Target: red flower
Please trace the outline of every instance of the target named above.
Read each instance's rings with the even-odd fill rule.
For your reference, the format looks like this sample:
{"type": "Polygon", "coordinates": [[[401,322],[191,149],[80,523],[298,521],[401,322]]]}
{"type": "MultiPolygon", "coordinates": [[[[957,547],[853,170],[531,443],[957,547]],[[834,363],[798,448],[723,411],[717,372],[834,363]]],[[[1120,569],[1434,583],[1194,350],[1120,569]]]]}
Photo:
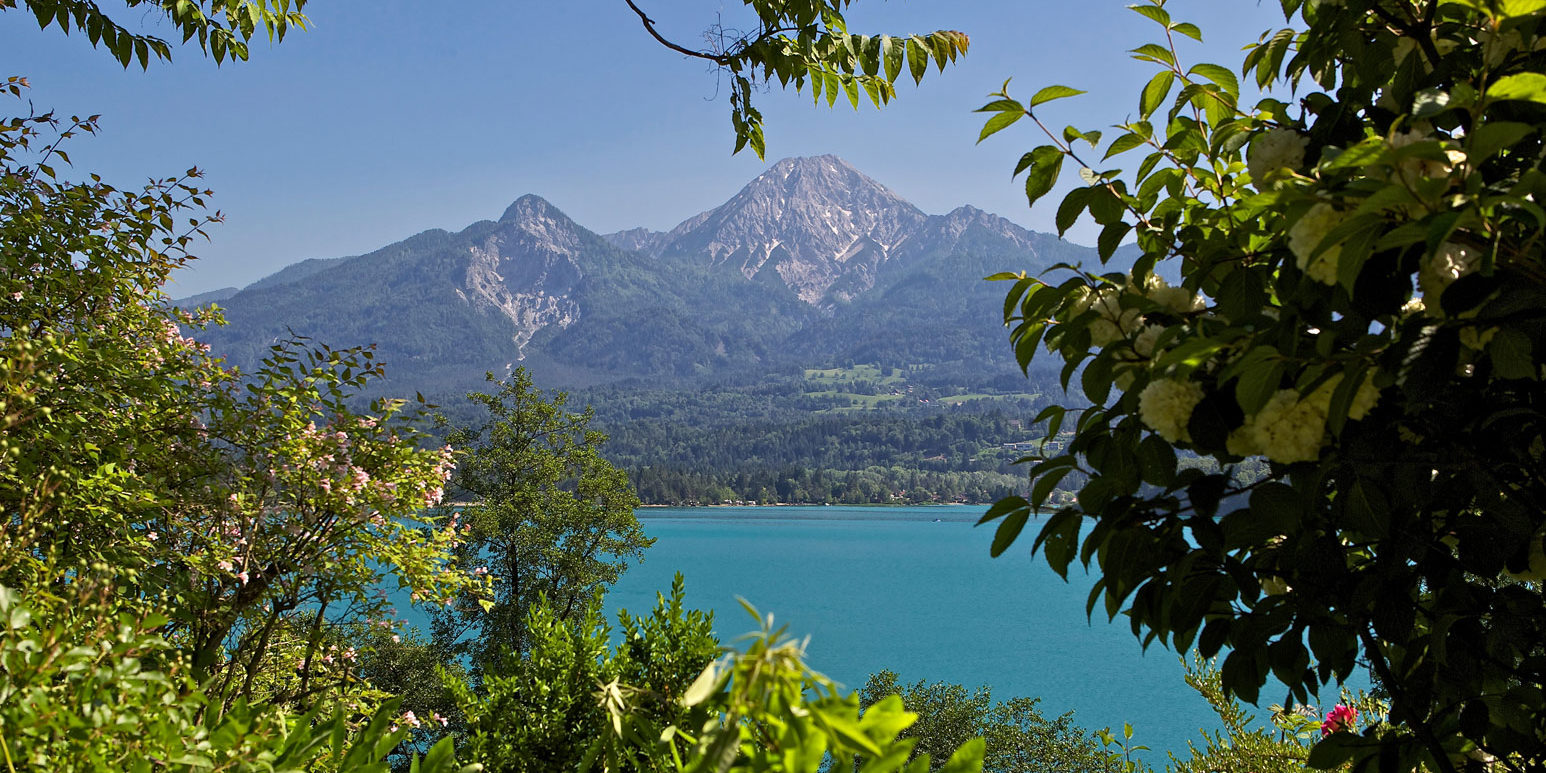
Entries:
{"type": "Polygon", "coordinates": [[[1344,704],[1339,704],[1328,712],[1321,728],[1323,737],[1339,731],[1354,731],[1357,717],[1357,710],[1344,704]]]}

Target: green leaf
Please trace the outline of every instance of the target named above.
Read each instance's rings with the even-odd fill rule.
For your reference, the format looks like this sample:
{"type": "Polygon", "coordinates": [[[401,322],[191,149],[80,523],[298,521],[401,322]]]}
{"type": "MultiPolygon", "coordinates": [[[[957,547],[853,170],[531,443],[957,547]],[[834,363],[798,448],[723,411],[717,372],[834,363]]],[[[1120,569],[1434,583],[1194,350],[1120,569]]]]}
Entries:
{"type": "MultiPolygon", "coordinates": [[[[1143,90],[1140,97],[1140,115],[1145,118],[1153,114],[1169,93],[1175,81],[1175,74],[1169,70],[1163,70],[1155,74],[1143,90]]],[[[1114,148],[1107,153],[1108,157],[1115,152],[1120,152],[1114,148]]],[[[1118,144],[1122,141],[1119,137],[1118,144]]]]}
{"type": "Polygon", "coordinates": [[[449,773],[455,764],[454,758],[453,739],[447,736],[435,744],[426,755],[423,760],[420,769],[423,773],[449,773]]]}
{"type": "Polygon", "coordinates": [[[1033,547],[1033,553],[1037,550],[1041,551],[1050,567],[1066,581],[1068,566],[1077,554],[1078,550],[1081,517],[1076,511],[1064,510],[1053,515],[1042,528],[1033,547]]]}
{"type": "Polygon", "coordinates": [[[1061,481],[1070,473],[1074,471],[1074,467],[1066,466],[1048,471],[1036,478],[1032,488],[1031,501],[1037,509],[1044,504],[1061,481]]]}
{"type": "Polygon", "coordinates": [[[1025,113],[1004,111],[993,115],[984,125],[977,140],[978,144],[993,134],[1013,124],[1024,117],[1025,113]]]}
{"type": "Polygon", "coordinates": [[[1057,147],[1044,145],[1036,148],[1031,152],[1032,162],[1029,169],[1025,186],[1029,207],[1050,191],[1056,181],[1065,156],[1057,147]]]}
{"type": "Polygon", "coordinates": [[[1133,58],[1145,61],[1151,61],[1166,65],[1169,69],[1177,66],[1173,55],[1170,50],[1163,46],[1150,43],[1132,50],[1133,58]]]}
{"type": "MultiPolygon", "coordinates": [[[[681,701],[684,706],[690,707],[702,704],[721,689],[724,680],[728,678],[729,672],[721,674],[718,662],[714,660],[706,667],[682,695],[681,701]]],[[[760,616],[754,612],[754,616],[760,620],[760,616]]]]}
{"type": "Polygon", "coordinates": [[[846,74],[841,77],[840,81],[851,107],[857,110],[859,103],[859,91],[856,79],[852,76],[846,74]]]}
{"type": "Polygon", "coordinates": [[[1219,65],[1206,63],[1199,63],[1188,70],[1188,74],[1200,75],[1220,87],[1232,100],[1237,100],[1239,95],[1239,86],[1238,81],[1234,74],[1228,69],[1219,65]]]}
{"type": "MultiPolygon", "coordinates": [[[[1235,393],[1237,401],[1242,411],[1248,415],[1253,414],[1261,409],[1279,389],[1284,372],[1285,367],[1282,361],[1276,358],[1268,359],[1264,358],[1260,364],[1242,371],[1236,383],[1235,393]]],[[[1276,354],[1276,350],[1272,350],[1272,354],[1276,354]]],[[[1272,347],[1262,347],[1267,350],[1272,347]]]]}
{"type": "Polygon", "coordinates": [[[981,525],[996,520],[1017,510],[1029,509],[1029,502],[1020,496],[1010,496],[994,503],[978,521],[976,525],[981,525]]]}
{"type": "Polygon", "coordinates": [[[930,54],[929,47],[923,39],[917,36],[908,37],[906,45],[907,57],[910,72],[916,83],[920,83],[927,71],[930,54]]]}
{"type": "Polygon", "coordinates": [[[1486,93],[1489,98],[1501,100],[1519,100],[1546,103],[1546,74],[1534,72],[1524,72],[1502,77],[1488,88],[1486,93]]]}
{"type": "Polygon", "coordinates": [[[1366,167],[1386,151],[1384,140],[1378,137],[1371,137],[1346,150],[1338,151],[1333,148],[1326,148],[1319,168],[1328,171],[1366,167]]]}
{"type": "Polygon", "coordinates": [[[868,76],[875,77],[879,75],[882,58],[881,54],[882,36],[873,36],[871,37],[860,37],[860,45],[855,48],[861,54],[860,61],[863,72],[868,76]]]}
{"type": "Polygon", "coordinates": [[[881,36],[882,42],[882,55],[885,79],[889,82],[894,82],[900,74],[904,60],[905,44],[890,36],[881,36]]]}
{"type": "Polygon", "coordinates": [[[1535,132],[1535,127],[1524,123],[1501,121],[1493,121],[1484,124],[1468,137],[1468,159],[1473,165],[1477,165],[1490,158],[1504,148],[1508,148],[1535,132]]]}
{"type": "Polygon", "coordinates": [[[1538,368],[1532,356],[1532,342],[1526,334],[1514,328],[1504,327],[1499,329],[1487,346],[1487,352],[1492,361],[1494,373],[1503,379],[1538,379],[1538,368]]]}
{"type": "Polygon", "coordinates": [[[1029,107],[1034,107],[1044,103],[1059,99],[1080,95],[1086,92],[1061,85],[1052,85],[1040,89],[1030,100],[1029,107]]]}
{"type": "Polygon", "coordinates": [[[1090,197],[1091,188],[1076,188],[1068,193],[1060,204],[1056,214],[1055,221],[1060,238],[1076,222],[1078,217],[1084,210],[1090,197]]]}
{"type": "Polygon", "coordinates": [[[1152,20],[1168,29],[1171,23],[1171,17],[1163,8],[1158,5],[1143,5],[1135,4],[1127,6],[1128,8],[1152,20]]]}
{"type": "Polygon", "coordinates": [[[1414,97],[1412,112],[1413,118],[1429,118],[1445,111],[1450,103],[1450,94],[1438,88],[1429,88],[1418,92],[1414,97]]]}
{"type": "Polygon", "coordinates": [[[1310,769],[1329,770],[1340,766],[1354,757],[1353,741],[1358,737],[1344,731],[1331,734],[1321,740],[1312,747],[1305,763],[1310,769]]]}
{"type": "Polygon", "coordinates": [[[985,739],[981,737],[975,737],[961,744],[946,763],[940,767],[937,773],[981,773],[986,749],[985,739]]]}
{"type": "Polygon", "coordinates": [[[1389,534],[1390,510],[1388,501],[1378,487],[1359,477],[1345,494],[1344,515],[1349,526],[1369,537],[1382,538],[1389,534]]]}
{"type": "Polygon", "coordinates": [[[990,551],[991,556],[996,558],[1002,555],[1013,543],[1017,539],[1027,522],[1030,514],[1029,505],[1025,507],[1016,509],[1007,515],[997,528],[990,551]]]}
{"type": "Polygon", "coordinates": [[[1148,137],[1135,132],[1129,132],[1118,137],[1107,150],[1103,159],[1107,159],[1118,154],[1146,144],[1148,137]]]}
{"type": "Polygon", "coordinates": [[[1097,239],[1098,254],[1102,261],[1109,260],[1132,227],[1129,223],[1118,221],[1106,225],[1102,230],[1097,239]]]}
{"type": "Polygon", "coordinates": [[[1151,484],[1164,487],[1170,486],[1175,478],[1177,459],[1173,446],[1158,435],[1150,434],[1139,443],[1138,452],[1142,479],[1151,484]]]}

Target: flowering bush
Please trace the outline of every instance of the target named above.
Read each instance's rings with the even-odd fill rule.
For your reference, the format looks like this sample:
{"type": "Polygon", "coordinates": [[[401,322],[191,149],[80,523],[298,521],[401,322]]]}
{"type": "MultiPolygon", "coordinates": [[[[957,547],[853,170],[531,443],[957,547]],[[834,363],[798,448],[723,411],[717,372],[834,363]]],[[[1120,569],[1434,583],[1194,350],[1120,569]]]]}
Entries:
{"type": "Polygon", "coordinates": [[[1063,85],[1044,88],[1025,102],[995,93],[983,139],[1029,117],[1050,137],[1019,163],[1032,204],[1051,191],[1065,162],[1079,164],[1081,181],[1057,206],[1060,230],[1087,214],[1099,226],[1102,261],[1133,237],[1141,254],[1128,270],[1097,273],[1066,265],[1057,278],[1011,275],[1006,320],[1021,365],[1043,362],[1042,347],[1059,359],[1065,388],[1077,383],[1088,406],[1052,407],[1041,416],[1058,451],[1030,460],[1030,496],[1000,501],[983,520],[1000,520],[993,552],[1004,552],[1065,480],[1077,481],[1075,501],[1048,512],[1032,545],[1061,573],[1077,558],[1101,571],[1091,603],[1128,616],[1136,635],[1223,657],[1223,688],[1252,702],[1270,675],[1288,685],[1299,702],[1366,663],[1391,695],[1389,722],[1323,739],[1308,761],[1317,768],[1378,757],[1382,769],[1452,771],[1480,753],[1515,771],[1546,765],[1546,614],[1535,558],[1546,538],[1546,265],[1540,241],[1546,180],[1540,170],[1546,114],[1546,9],[1538,3],[1408,0],[1284,0],[1285,18],[1300,27],[1266,33],[1248,49],[1240,71],[1264,96],[1248,106],[1235,71],[1210,63],[1185,64],[1177,42],[1203,34],[1154,1],[1133,8],[1162,27],[1165,39],[1133,50],[1158,69],[1139,95],[1137,115],[1108,140],[1095,129],[1048,129],[1049,102],[1080,93],[1063,85]],[[1154,275],[1164,265],[1182,278],[1179,288],[1164,288],[1154,275]],[[1265,475],[1242,472],[1260,457],[1269,463],[1265,475]],[[1105,164],[1138,153],[1126,171],[1105,164]]]}
{"type": "MultiPolygon", "coordinates": [[[[354,673],[358,651],[342,634],[382,617],[389,606],[377,587],[393,578],[423,599],[440,601],[487,592],[489,578],[458,570],[453,550],[465,535],[429,512],[452,471],[452,451],[428,449],[400,403],[378,402],[364,415],[349,407],[352,393],[381,371],[371,352],[281,343],[257,372],[228,369],[188,332],[218,320],[216,312],[187,313],[170,308],[160,288],[213,216],[182,218],[204,207],[196,171],[124,192],[93,177],[83,183],[61,180],[52,165],[67,159],[65,141],[96,129],[94,118],[59,122],[49,114],[0,121],[0,386],[0,607],[9,606],[7,587],[32,603],[10,607],[0,691],[0,738],[50,770],[135,768],[185,739],[192,769],[207,767],[193,723],[229,747],[232,758],[263,762],[259,747],[311,760],[310,728],[337,709],[338,770],[374,765],[385,723],[355,752],[338,743],[347,732],[368,730],[381,714],[354,673]],[[316,707],[303,721],[285,712],[316,707]]],[[[18,97],[27,84],[13,77],[0,87],[18,97]]],[[[448,744],[431,767],[450,765],[448,744]]]]}

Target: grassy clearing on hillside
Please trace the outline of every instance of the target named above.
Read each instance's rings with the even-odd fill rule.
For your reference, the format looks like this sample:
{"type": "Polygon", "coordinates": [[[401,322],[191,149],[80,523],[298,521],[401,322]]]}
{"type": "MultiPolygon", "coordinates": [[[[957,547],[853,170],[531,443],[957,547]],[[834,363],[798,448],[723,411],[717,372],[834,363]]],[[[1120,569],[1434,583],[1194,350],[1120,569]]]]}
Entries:
{"type": "Polygon", "coordinates": [[[901,374],[900,370],[892,368],[883,369],[876,364],[860,364],[849,368],[807,369],[803,373],[807,380],[821,385],[834,385],[864,381],[872,382],[878,385],[891,386],[905,383],[905,379],[901,374]]]}

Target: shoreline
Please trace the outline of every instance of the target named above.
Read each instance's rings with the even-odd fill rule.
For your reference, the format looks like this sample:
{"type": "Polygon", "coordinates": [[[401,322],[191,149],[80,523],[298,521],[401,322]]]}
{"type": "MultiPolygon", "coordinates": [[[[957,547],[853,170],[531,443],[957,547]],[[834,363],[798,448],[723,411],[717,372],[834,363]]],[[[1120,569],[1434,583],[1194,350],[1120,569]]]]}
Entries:
{"type": "Polygon", "coordinates": [[[950,507],[973,506],[991,506],[991,503],[957,502],[950,503],[930,502],[927,503],[766,503],[676,505],[658,504],[641,504],[634,509],[703,509],[714,508],[729,509],[771,507],[792,508],[790,507],[808,507],[812,508],[833,507],[859,508],[868,507],[950,507]]]}

